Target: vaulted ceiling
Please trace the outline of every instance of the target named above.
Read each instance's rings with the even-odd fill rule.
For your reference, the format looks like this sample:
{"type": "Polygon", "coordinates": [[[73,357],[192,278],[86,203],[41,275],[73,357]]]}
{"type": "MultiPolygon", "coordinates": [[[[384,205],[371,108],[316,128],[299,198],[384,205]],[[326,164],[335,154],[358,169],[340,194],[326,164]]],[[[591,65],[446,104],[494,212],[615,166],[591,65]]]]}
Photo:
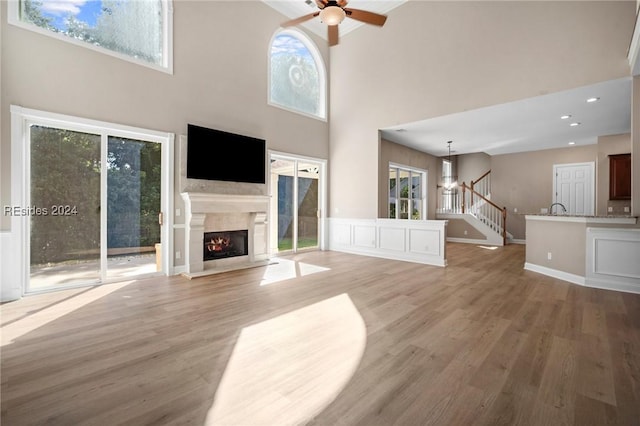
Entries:
{"type": "MultiPolygon", "coordinates": [[[[447,141],[453,141],[452,148],[456,154],[483,152],[492,155],[593,144],[597,142],[597,136],[630,133],[631,101],[631,77],[629,77],[508,103],[418,121],[399,124],[392,127],[380,129],[384,138],[437,156],[447,155],[447,141]],[[590,98],[598,98],[596,102],[586,102],[590,98]]],[[[283,14],[283,21],[318,11],[315,0],[261,0],[283,14]]],[[[387,14],[407,1],[384,1],[350,0],[347,6],[383,14],[387,14]]],[[[326,39],[326,26],[317,18],[304,23],[299,26],[326,39]]],[[[340,24],[340,34],[343,36],[365,24],[347,19],[340,24]]],[[[380,58],[384,57],[384,52],[379,52],[380,58]]],[[[339,45],[330,49],[341,49],[339,45]]]]}

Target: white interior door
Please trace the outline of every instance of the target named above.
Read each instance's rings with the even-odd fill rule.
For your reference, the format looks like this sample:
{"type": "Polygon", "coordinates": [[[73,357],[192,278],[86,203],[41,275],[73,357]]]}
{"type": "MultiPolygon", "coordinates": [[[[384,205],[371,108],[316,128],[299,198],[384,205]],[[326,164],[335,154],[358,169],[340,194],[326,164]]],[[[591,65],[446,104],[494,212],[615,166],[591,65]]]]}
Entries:
{"type": "MultiPolygon", "coordinates": [[[[554,203],[561,203],[566,209],[566,214],[577,215],[593,215],[595,208],[595,163],[589,163],[565,164],[554,165],[554,191],[552,199],[554,203]]],[[[554,206],[550,212],[562,213],[562,208],[559,206],[554,206]]]]}

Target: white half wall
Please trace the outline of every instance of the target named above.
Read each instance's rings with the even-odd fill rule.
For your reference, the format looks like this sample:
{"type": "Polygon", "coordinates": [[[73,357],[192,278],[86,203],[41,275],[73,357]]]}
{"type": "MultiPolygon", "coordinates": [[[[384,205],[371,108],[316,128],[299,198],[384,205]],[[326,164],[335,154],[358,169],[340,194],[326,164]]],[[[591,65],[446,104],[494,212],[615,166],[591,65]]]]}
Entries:
{"type": "Polygon", "coordinates": [[[587,228],[586,249],[586,285],[592,287],[622,291],[636,293],[640,293],[640,229],[587,228]]]}
{"type": "Polygon", "coordinates": [[[22,297],[22,270],[15,266],[19,264],[20,256],[20,243],[12,232],[6,231],[0,232],[0,302],[4,302],[16,300],[22,297]]]}
{"type": "Polygon", "coordinates": [[[418,221],[386,219],[355,219],[329,218],[329,249],[331,250],[425,264],[445,267],[447,263],[445,245],[447,220],[422,220],[418,221]]]}

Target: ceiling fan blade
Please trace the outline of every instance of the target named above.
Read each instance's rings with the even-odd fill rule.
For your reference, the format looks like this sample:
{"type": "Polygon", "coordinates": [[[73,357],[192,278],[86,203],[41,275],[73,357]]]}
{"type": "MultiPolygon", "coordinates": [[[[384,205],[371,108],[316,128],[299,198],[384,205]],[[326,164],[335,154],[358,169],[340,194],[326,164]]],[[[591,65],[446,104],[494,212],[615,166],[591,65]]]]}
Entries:
{"type": "Polygon", "coordinates": [[[386,21],[387,17],[386,16],[371,12],[357,9],[345,8],[344,9],[348,17],[365,23],[379,26],[383,26],[386,21]]]}
{"type": "Polygon", "coordinates": [[[311,14],[305,15],[295,19],[287,21],[281,24],[281,27],[285,27],[294,26],[307,21],[319,15],[320,13],[321,12],[316,12],[311,14]]]}
{"type": "Polygon", "coordinates": [[[339,32],[338,25],[331,25],[329,26],[328,27],[328,36],[329,46],[334,46],[338,44],[339,36],[339,32]]]}

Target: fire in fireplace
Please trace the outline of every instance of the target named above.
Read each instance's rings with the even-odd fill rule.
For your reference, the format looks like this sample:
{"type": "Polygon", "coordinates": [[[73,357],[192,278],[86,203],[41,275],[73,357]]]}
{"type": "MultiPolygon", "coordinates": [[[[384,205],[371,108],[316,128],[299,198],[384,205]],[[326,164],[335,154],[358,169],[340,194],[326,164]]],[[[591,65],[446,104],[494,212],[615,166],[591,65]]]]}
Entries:
{"type": "Polygon", "coordinates": [[[225,258],[248,255],[248,230],[237,230],[233,231],[213,232],[206,232],[204,235],[204,261],[225,258]]]}

